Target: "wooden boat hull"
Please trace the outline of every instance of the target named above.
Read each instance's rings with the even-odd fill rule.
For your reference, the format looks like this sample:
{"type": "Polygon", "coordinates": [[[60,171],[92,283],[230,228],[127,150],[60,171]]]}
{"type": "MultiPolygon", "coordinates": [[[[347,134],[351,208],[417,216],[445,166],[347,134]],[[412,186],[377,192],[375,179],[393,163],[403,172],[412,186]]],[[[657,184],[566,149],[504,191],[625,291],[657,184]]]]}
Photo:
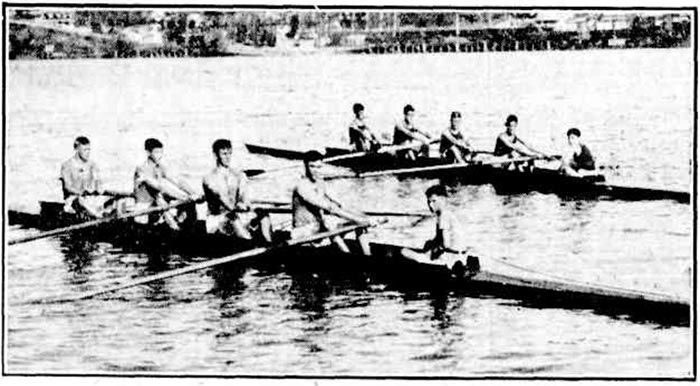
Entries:
{"type": "MultiPolygon", "coordinates": [[[[662,294],[651,293],[551,278],[544,274],[534,273],[497,259],[469,256],[448,262],[410,259],[402,255],[401,246],[379,243],[371,243],[371,256],[363,256],[356,241],[349,239],[348,244],[353,252],[349,254],[340,252],[334,245],[306,245],[289,248],[258,258],[233,263],[225,268],[236,271],[238,267],[251,265],[261,270],[281,270],[305,274],[316,272],[334,273],[342,277],[357,275],[391,285],[399,289],[418,290],[440,290],[457,291],[468,296],[488,296],[519,300],[520,304],[539,308],[552,307],[571,309],[592,309],[608,315],[627,315],[636,320],[647,320],[670,325],[688,325],[690,317],[690,305],[689,301],[662,294]]],[[[255,247],[251,243],[228,237],[207,235],[202,227],[196,226],[186,231],[174,232],[164,227],[146,227],[130,222],[117,222],[71,234],[68,242],[105,241],[129,251],[152,251],[161,255],[170,251],[185,255],[219,257],[255,247]]],[[[10,211],[8,218],[10,225],[35,226],[44,229],[76,223],[74,217],[61,213],[62,203],[42,203],[42,214],[36,215],[10,211]]]]}
{"type": "Polygon", "coordinates": [[[516,274],[500,269],[497,261],[489,261],[473,256],[464,259],[462,264],[445,264],[439,261],[432,262],[411,260],[400,253],[401,246],[378,243],[371,243],[371,256],[363,256],[352,239],[348,243],[354,252],[350,254],[342,253],[332,246],[310,248],[304,245],[275,257],[274,264],[284,264],[303,272],[336,271],[348,274],[354,270],[371,273],[371,277],[398,289],[419,290],[447,290],[473,296],[486,296],[517,300],[523,305],[539,308],[592,309],[603,314],[615,316],[625,315],[636,321],[650,321],[668,325],[688,326],[690,318],[690,301],[668,295],[547,278],[547,275],[526,273],[516,274]]]}
{"type": "MultiPolygon", "coordinates": [[[[562,175],[557,170],[538,168],[528,171],[510,170],[500,167],[475,164],[462,167],[437,169],[430,167],[455,166],[439,158],[430,157],[420,158],[414,161],[401,159],[387,153],[370,154],[363,157],[342,159],[328,162],[333,165],[352,169],[356,173],[370,173],[380,171],[396,171],[400,169],[408,169],[394,175],[398,178],[414,178],[437,179],[449,185],[460,184],[492,184],[498,194],[512,194],[536,191],[547,194],[556,194],[564,197],[588,199],[605,198],[619,200],[673,200],[682,203],[690,203],[690,194],[686,192],[669,190],[622,186],[607,184],[602,175],[581,178],[562,175]],[[425,167],[429,170],[419,170],[425,167]]],[[[295,151],[248,144],[247,146],[252,153],[264,154],[292,159],[301,159],[304,152],[295,151]]],[[[350,154],[351,150],[340,148],[326,148],[327,156],[350,154]]]]}

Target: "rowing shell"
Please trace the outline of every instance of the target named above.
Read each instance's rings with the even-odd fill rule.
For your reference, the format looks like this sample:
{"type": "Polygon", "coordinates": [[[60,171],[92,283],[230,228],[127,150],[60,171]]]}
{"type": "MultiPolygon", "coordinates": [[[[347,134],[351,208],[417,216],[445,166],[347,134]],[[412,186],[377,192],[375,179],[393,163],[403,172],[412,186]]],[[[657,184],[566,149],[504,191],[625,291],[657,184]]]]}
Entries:
{"type": "MultiPolygon", "coordinates": [[[[409,259],[400,253],[402,246],[384,243],[371,243],[371,256],[362,255],[356,242],[352,239],[346,241],[353,252],[344,254],[331,245],[321,246],[304,245],[271,254],[265,258],[245,262],[261,270],[279,270],[281,266],[286,271],[302,273],[335,272],[344,275],[367,275],[397,288],[413,290],[449,289],[471,296],[494,296],[499,298],[520,300],[521,304],[539,308],[550,307],[581,309],[592,309],[611,315],[629,315],[635,319],[647,320],[672,325],[688,325],[690,316],[690,304],[687,300],[663,294],[597,285],[564,278],[558,278],[530,269],[523,268],[501,259],[472,256],[458,256],[449,260],[409,259]]],[[[72,235],[70,240],[107,241],[126,249],[156,251],[160,254],[165,250],[192,255],[217,257],[256,247],[250,243],[228,237],[208,235],[200,226],[176,233],[164,227],[151,227],[151,231],[131,221],[99,227],[72,235]]],[[[63,206],[59,203],[43,203],[44,212],[41,216],[17,212],[9,212],[9,225],[40,226],[49,222],[51,216],[62,216],[57,210],[63,206]]],[[[70,217],[53,219],[53,224],[70,222],[70,217]]]]}
{"type": "MultiPolygon", "coordinates": [[[[690,203],[690,193],[681,191],[651,188],[615,185],[606,183],[604,175],[595,175],[582,178],[564,175],[557,170],[542,168],[536,168],[527,171],[511,170],[486,164],[451,164],[440,158],[428,157],[419,158],[414,161],[398,158],[388,153],[380,153],[354,158],[341,159],[328,162],[336,166],[348,167],[358,174],[354,177],[363,178],[374,177],[382,175],[394,175],[400,178],[413,178],[438,179],[447,184],[492,184],[498,194],[512,194],[536,191],[547,194],[555,194],[569,198],[594,199],[602,198],[633,201],[642,200],[672,200],[682,203],[690,203]]],[[[247,144],[248,150],[254,153],[293,159],[302,159],[304,152],[247,144]]],[[[339,148],[327,148],[326,152],[331,156],[349,154],[350,150],[339,148]]],[[[338,176],[343,179],[349,176],[338,176]]]]}

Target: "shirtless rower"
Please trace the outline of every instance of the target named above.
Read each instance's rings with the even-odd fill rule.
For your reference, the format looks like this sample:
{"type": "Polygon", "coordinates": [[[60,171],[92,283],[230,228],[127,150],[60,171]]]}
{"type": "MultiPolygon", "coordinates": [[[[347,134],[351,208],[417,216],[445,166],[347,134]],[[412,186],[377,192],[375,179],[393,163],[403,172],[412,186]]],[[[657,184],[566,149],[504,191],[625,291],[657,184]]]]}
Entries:
{"type": "MultiPolygon", "coordinates": [[[[134,192],[136,203],[134,209],[138,211],[158,206],[165,206],[169,200],[175,199],[180,200],[197,200],[195,191],[183,181],[174,177],[166,168],[161,161],[163,156],[163,145],[158,139],[150,138],[145,141],[144,147],[148,157],[145,162],[136,168],[134,175],[134,192]]],[[[162,218],[171,229],[179,230],[184,215],[190,220],[195,220],[194,209],[194,202],[186,211],[169,210],[163,213],[162,218]]],[[[138,223],[145,224],[157,222],[151,220],[147,214],[133,219],[138,223]]]]}
{"type": "MultiPolygon", "coordinates": [[[[328,218],[325,213],[333,215],[358,223],[372,223],[369,218],[361,214],[343,208],[341,204],[330,197],[326,192],[323,180],[314,173],[312,163],[320,159],[322,155],[314,150],[306,154],[304,160],[305,173],[299,180],[293,190],[292,197],[292,204],[293,228],[291,234],[292,238],[298,238],[329,230],[328,218]]],[[[369,245],[362,233],[358,232],[357,236],[364,253],[369,256],[369,245]]],[[[332,241],[344,252],[349,253],[349,248],[340,236],[335,236],[332,241]]]]}
{"type": "Polygon", "coordinates": [[[461,113],[457,111],[452,111],[450,121],[450,126],[442,135],[440,141],[440,154],[442,158],[454,163],[464,163],[473,158],[473,149],[466,138],[462,133],[461,128],[461,113]]]}
{"type": "Polygon", "coordinates": [[[354,103],[353,108],[354,118],[349,126],[349,138],[352,149],[358,152],[378,151],[381,146],[380,142],[374,134],[368,127],[365,122],[365,110],[363,105],[359,103],[354,103]]]}
{"type": "Polygon", "coordinates": [[[251,213],[248,199],[247,184],[247,178],[243,172],[235,169],[231,166],[232,150],[232,143],[226,139],[218,139],[211,145],[216,161],[216,167],[203,179],[203,187],[208,209],[208,215],[206,219],[207,233],[214,234],[232,235],[241,239],[271,242],[272,238],[271,222],[268,214],[263,212],[251,213]]]}
{"type": "Polygon", "coordinates": [[[572,128],[567,131],[567,139],[570,151],[566,152],[562,160],[561,171],[567,175],[580,177],[589,173],[587,172],[595,171],[595,160],[589,148],[580,141],[581,133],[579,129],[575,128],[572,128]]]}
{"type": "MultiPolygon", "coordinates": [[[[447,193],[446,188],[442,185],[434,185],[426,190],[427,203],[431,212],[435,214],[436,218],[436,229],[435,236],[431,239],[426,241],[422,249],[412,249],[404,248],[401,253],[406,257],[415,260],[420,261],[425,259],[443,261],[448,263],[464,254],[466,249],[458,221],[451,211],[447,207],[446,201],[447,193]]],[[[453,264],[448,264],[450,269],[453,264]]]]}
{"type": "Polygon", "coordinates": [[[432,140],[428,134],[415,127],[414,122],[415,109],[412,105],[408,104],[403,108],[403,119],[396,123],[394,131],[393,145],[402,146],[410,144],[415,142],[417,146],[420,145],[420,150],[410,149],[399,151],[397,155],[401,158],[415,160],[418,156],[427,157],[429,153],[429,146],[432,140]]]}
{"type": "Polygon", "coordinates": [[[61,165],[60,179],[62,183],[62,187],[64,198],[64,211],[68,213],[94,218],[98,218],[104,216],[104,207],[105,201],[104,197],[97,197],[95,196],[103,194],[102,185],[97,166],[90,158],[91,147],[89,139],[84,136],[80,136],[75,139],[73,146],[75,154],[61,165]]]}

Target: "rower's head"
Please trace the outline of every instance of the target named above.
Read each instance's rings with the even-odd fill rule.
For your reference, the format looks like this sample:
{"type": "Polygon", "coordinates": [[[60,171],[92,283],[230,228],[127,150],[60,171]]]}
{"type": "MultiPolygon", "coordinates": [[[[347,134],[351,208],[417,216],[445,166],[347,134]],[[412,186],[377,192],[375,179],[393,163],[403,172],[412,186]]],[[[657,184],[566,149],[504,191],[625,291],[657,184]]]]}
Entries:
{"type": "Polygon", "coordinates": [[[353,106],[353,112],[355,116],[359,119],[364,119],[364,114],[365,110],[364,106],[360,103],[355,103],[353,106]]]}
{"type": "Polygon", "coordinates": [[[415,112],[414,108],[411,104],[407,104],[403,109],[404,118],[407,123],[412,123],[415,112]]]}
{"type": "Polygon", "coordinates": [[[450,122],[451,128],[457,130],[460,128],[461,124],[462,117],[460,112],[458,111],[453,111],[451,114],[450,118],[450,122]]]}
{"type": "Polygon", "coordinates": [[[305,153],[303,159],[305,170],[306,177],[313,181],[317,180],[316,176],[313,170],[315,162],[322,159],[322,154],[317,151],[313,150],[305,153]]]}
{"type": "Polygon", "coordinates": [[[88,161],[90,156],[91,147],[90,146],[90,142],[88,138],[84,136],[80,136],[75,139],[73,146],[77,156],[83,161],[88,161]]]}
{"type": "Polygon", "coordinates": [[[218,139],[213,143],[212,148],[213,152],[216,158],[217,166],[223,166],[227,168],[230,167],[232,155],[232,146],[231,142],[227,139],[218,139]]]}
{"type": "Polygon", "coordinates": [[[506,128],[509,132],[510,132],[514,131],[516,127],[517,129],[518,123],[518,119],[516,115],[512,114],[507,117],[505,124],[506,128]]]}
{"type": "Polygon", "coordinates": [[[579,144],[580,142],[581,133],[579,129],[575,128],[570,128],[567,132],[566,134],[569,145],[574,146],[579,144]]]}
{"type": "Polygon", "coordinates": [[[447,191],[444,185],[433,185],[427,189],[425,193],[430,211],[436,214],[440,214],[443,210],[445,203],[447,195],[447,191]]]}
{"type": "Polygon", "coordinates": [[[144,147],[148,155],[149,159],[151,159],[154,163],[158,164],[163,156],[163,144],[157,139],[153,138],[149,138],[144,142],[144,147]]]}

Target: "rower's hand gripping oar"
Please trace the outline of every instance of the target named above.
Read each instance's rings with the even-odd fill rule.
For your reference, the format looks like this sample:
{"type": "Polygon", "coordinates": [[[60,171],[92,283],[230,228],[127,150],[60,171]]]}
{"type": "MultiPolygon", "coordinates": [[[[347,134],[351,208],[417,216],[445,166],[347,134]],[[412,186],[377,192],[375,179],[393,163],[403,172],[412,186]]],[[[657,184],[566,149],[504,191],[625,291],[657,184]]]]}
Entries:
{"type": "Polygon", "coordinates": [[[191,199],[181,200],[164,206],[151,208],[139,211],[121,215],[116,215],[89,221],[36,234],[23,237],[8,241],[8,245],[12,245],[19,244],[50,237],[96,226],[108,223],[113,221],[117,221],[140,216],[162,212],[192,203],[197,203],[203,201],[203,198],[199,198],[195,199],[191,199]]]}
{"type": "Polygon", "coordinates": [[[352,224],[333,230],[319,233],[306,237],[285,241],[269,247],[260,247],[241,252],[228,256],[211,260],[181,268],[143,277],[112,285],[106,288],[71,297],[38,300],[29,302],[29,304],[36,304],[59,303],[88,299],[99,295],[116,291],[127,288],[145,284],[164,279],[182,275],[236,261],[261,255],[273,251],[289,247],[305,244],[367,228],[376,224],[352,224]]]}

